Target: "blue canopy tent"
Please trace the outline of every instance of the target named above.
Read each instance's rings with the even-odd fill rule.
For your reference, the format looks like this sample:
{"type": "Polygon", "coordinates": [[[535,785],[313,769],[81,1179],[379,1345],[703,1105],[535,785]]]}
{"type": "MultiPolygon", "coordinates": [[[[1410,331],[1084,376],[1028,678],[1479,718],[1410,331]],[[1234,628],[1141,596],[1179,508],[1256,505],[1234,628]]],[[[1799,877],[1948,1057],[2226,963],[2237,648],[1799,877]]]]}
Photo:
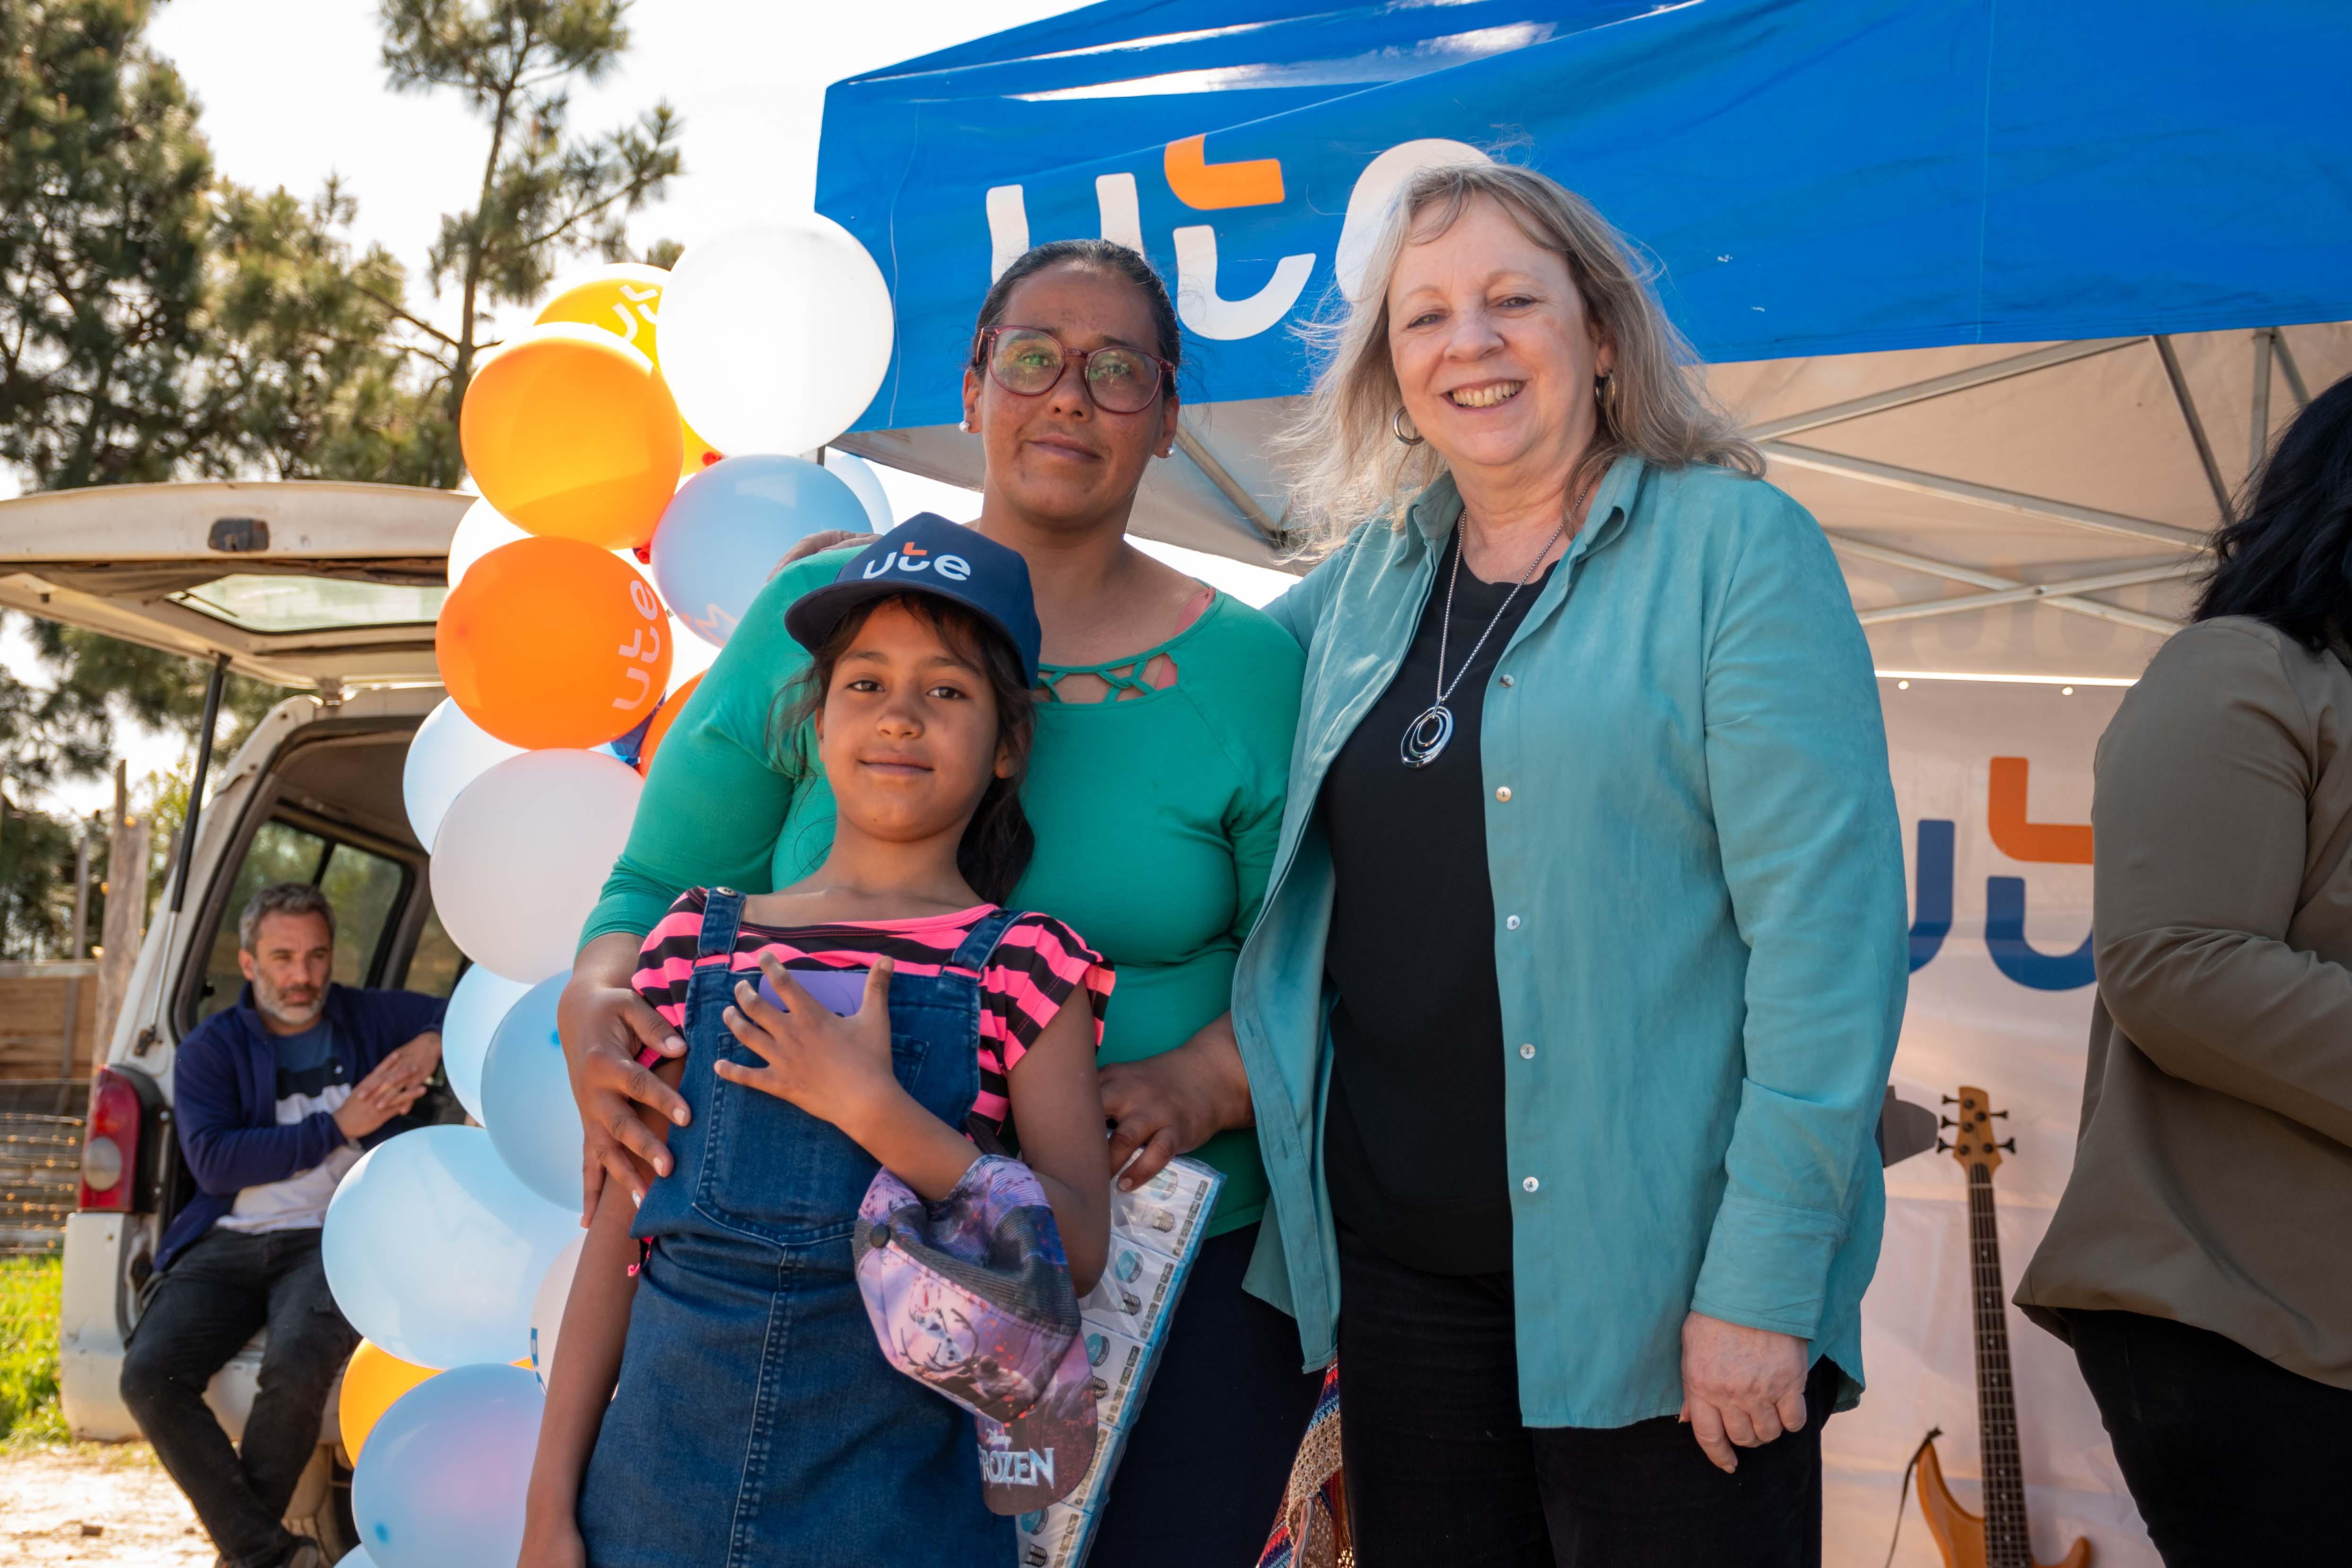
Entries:
{"type": "Polygon", "coordinates": [[[1883,665],[2134,674],[2179,613],[2180,584],[2225,492],[2295,402],[2352,367],[2352,94],[2342,89],[2352,12],[2324,0],[2215,5],[2063,0],[2028,8],[1984,0],[1495,0],[1312,7],[1285,0],[1112,1],[835,84],[826,100],[817,204],[867,245],[894,290],[899,334],[892,373],[845,447],[888,464],[971,485],[979,454],[952,426],[971,318],[996,268],[1034,240],[1101,234],[1141,247],[1174,282],[1188,335],[1184,458],[1158,468],[1136,519],[1145,533],[1253,561],[1278,558],[1285,501],[1263,442],[1313,371],[1296,325],[1343,309],[1365,233],[1411,168],[1434,159],[1492,155],[1540,167],[1587,195],[1655,259],[1662,300],[1712,366],[1710,381],[1838,543],[1883,665]]]}

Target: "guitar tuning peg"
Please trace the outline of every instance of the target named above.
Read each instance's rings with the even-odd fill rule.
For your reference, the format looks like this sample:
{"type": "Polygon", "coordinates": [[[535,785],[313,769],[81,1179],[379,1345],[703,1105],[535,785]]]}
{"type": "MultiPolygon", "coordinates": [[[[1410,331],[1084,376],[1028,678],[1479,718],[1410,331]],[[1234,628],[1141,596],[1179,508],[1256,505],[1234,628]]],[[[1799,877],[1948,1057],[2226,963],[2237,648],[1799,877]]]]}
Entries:
{"type": "Polygon", "coordinates": [[[1942,1095],[1941,1100],[1942,1103],[1948,1105],[1959,1103],[1955,1096],[1948,1095],[1942,1095]]]}
{"type": "Polygon", "coordinates": [[[1946,1116],[1938,1118],[1938,1124],[1943,1127],[1955,1127],[1958,1124],[1952,1117],[1946,1116]]]}
{"type": "Polygon", "coordinates": [[[1936,1140],[1935,1148],[1939,1152],[1949,1151],[1953,1146],[1950,1142],[1939,1137],[1936,1140]]]}
{"type": "Polygon", "coordinates": [[[2000,1119],[2008,1119],[2011,1113],[2006,1110],[1989,1112],[1990,1116],[2000,1119]]]}
{"type": "Polygon", "coordinates": [[[2016,1152],[2017,1147],[2016,1138],[2012,1137],[2005,1142],[2000,1143],[1995,1146],[2012,1153],[2016,1152]]]}

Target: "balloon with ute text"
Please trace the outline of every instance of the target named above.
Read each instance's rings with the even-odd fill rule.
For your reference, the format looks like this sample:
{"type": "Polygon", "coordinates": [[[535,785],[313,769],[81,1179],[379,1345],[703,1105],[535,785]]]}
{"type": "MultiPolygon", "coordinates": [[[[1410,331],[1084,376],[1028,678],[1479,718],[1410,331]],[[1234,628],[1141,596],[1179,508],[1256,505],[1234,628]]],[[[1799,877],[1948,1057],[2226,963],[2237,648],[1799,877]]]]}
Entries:
{"type": "MultiPolygon", "coordinates": [[[[661,293],[670,276],[667,270],[643,263],[609,263],[557,283],[554,292],[534,319],[537,323],[569,321],[600,328],[623,338],[652,360],[657,373],[661,367],[659,331],[661,293]]],[[[681,421],[683,474],[690,476],[719,459],[720,454],[681,421]]]]}
{"type": "Polygon", "coordinates": [[[467,467],[484,498],[502,516],[535,535],[576,539],[606,550],[638,546],[648,539],[681,471],[682,448],[677,407],[650,358],[609,331],[561,321],[520,331],[483,362],[467,390],[460,410],[459,435],[467,467]]]}
{"type": "Polygon", "coordinates": [[[828,531],[864,531],[870,521],[864,504],[847,483],[815,463],[788,456],[757,455],[726,458],[683,485],[665,513],[652,542],[652,566],[661,597],[699,638],[723,646],[788,549],[812,533],[828,531]]]}
{"type": "Polygon", "coordinates": [[[573,540],[532,538],[499,547],[478,560],[444,602],[436,631],[436,655],[444,686],[467,717],[494,738],[521,748],[589,747],[627,732],[651,713],[667,689],[673,656],[667,613],[654,591],[635,571],[608,552],[573,540]]]}
{"type": "Polygon", "coordinates": [[[387,1409],[354,1469],[352,1510],[362,1543],[381,1568],[513,1568],[520,1553],[525,1521],[525,1497],[544,1405],[541,1388],[532,1372],[509,1365],[465,1365],[421,1384],[387,1409]]]}
{"type": "Polygon", "coordinates": [[[613,757],[584,751],[551,750],[527,752],[491,767],[459,795],[444,820],[428,870],[434,907],[451,940],[470,957],[510,980],[533,984],[569,969],[579,934],[627,837],[644,782],[631,767],[613,757]]]}
{"type": "Polygon", "coordinates": [[[579,1233],[578,1215],[535,1194],[506,1168],[482,1129],[436,1124],[400,1133],[364,1154],[346,1175],[331,1200],[320,1244],[328,1282],[339,1310],[356,1331],[384,1352],[422,1367],[448,1368],[480,1363],[509,1363],[529,1354],[529,1313],[546,1268],[579,1233]]]}
{"type": "Polygon", "coordinates": [[[570,973],[566,971],[537,984],[509,1010],[495,1032],[481,1072],[481,1119],[498,1152],[511,1171],[542,1198],[577,1209],[583,1204],[583,1123],[570,1087],[562,1044],[557,1029],[557,1005],[570,973]]]}
{"type": "Polygon", "coordinates": [[[730,456],[814,452],[849,428],[871,403],[888,368],[894,331],[890,297],[880,269],[856,238],[831,219],[810,212],[784,223],[719,236],[690,247],[672,270],[660,310],[663,372],[684,418],[730,456]]]}

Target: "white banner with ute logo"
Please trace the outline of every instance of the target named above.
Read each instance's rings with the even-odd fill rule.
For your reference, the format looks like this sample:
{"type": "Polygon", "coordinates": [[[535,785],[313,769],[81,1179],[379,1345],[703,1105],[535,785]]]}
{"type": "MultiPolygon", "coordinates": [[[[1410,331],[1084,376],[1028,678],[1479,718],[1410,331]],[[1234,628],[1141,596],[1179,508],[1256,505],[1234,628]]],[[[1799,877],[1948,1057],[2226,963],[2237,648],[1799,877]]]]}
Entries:
{"type": "MultiPolygon", "coordinates": [[[[1909,1003],[1892,1079],[1917,1148],[1889,1167],[1885,1242],[1864,1310],[1865,1399],[1825,1431],[1825,1560],[1830,1568],[1875,1568],[1885,1560],[1903,1468],[1929,1428],[1941,1427],[1937,1452],[1958,1505],[1981,1513],[1977,1360],[1967,1174],[1949,1152],[1936,1150],[1927,1114],[1953,1114],[1943,1100],[1965,1084],[1986,1090],[1998,1139],[2015,1139],[1992,1177],[2005,1300],[2039,1243],[2072,1167],[2092,1001],[2090,810],[2094,748],[2124,694],[2120,688],[1882,678],[1880,685],[1906,846],[1914,918],[1909,1003]]],[[[2006,1310],[2022,1476],[2036,1562],[2057,1563],[2078,1537],[2089,1539],[2095,1568],[2161,1568],[2119,1474],[2098,1414],[2068,1348],[2011,1308],[2006,1310]]],[[[1935,1568],[1944,1561],[1922,1515],[1916,1485],[1906,1501],[1897,1564],[1935,1568]]]]}

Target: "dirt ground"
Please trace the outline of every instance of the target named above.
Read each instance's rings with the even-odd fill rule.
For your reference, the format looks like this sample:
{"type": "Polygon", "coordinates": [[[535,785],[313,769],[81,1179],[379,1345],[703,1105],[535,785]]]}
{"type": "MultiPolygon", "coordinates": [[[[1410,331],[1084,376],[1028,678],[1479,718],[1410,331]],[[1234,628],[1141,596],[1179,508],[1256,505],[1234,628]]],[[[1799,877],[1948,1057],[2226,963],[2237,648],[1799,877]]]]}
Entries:
{"type": "Polygon", "coordinates": [[[209,1568],[215,1556],[185,1500],[144,1444],[89,1444],[18,1447],[0,1454],[0,1566],[74,1564],[80,1568],[209,1568]]]}

